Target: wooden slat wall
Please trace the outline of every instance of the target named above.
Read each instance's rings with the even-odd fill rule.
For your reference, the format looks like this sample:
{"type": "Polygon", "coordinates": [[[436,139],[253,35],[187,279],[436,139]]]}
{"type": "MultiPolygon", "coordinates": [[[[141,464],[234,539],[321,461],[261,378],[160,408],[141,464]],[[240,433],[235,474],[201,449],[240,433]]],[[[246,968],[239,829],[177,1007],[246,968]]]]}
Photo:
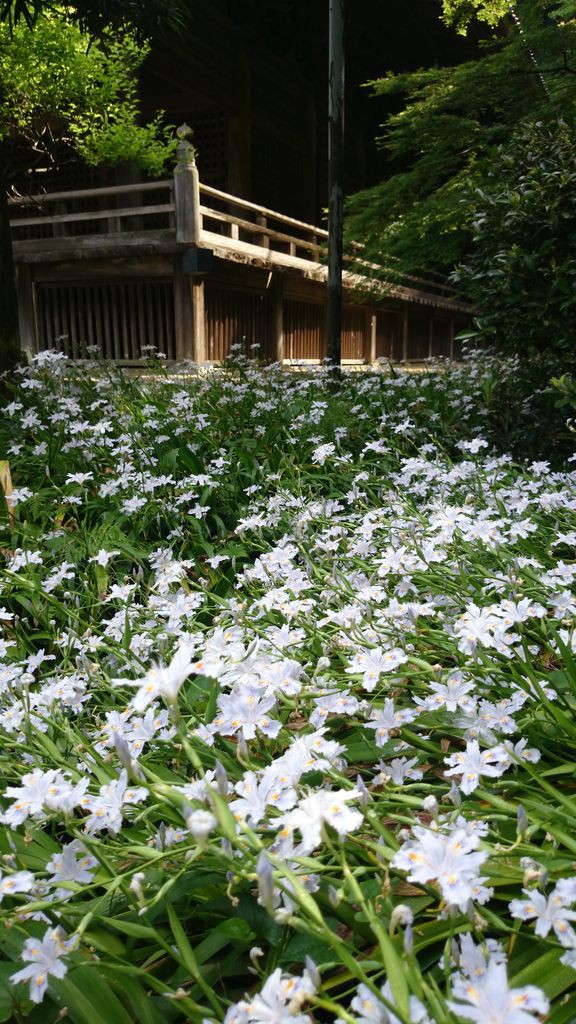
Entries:
{"type": "Polygon", "coordinates": [[[408,319],[408,351],[407,355],[409,360],[420,361],[428,358],[429,354],[429,315],[427,311],[409,310],[408,319]]]}
{"type": "Polygon", "coordinates": [[[205,286],[206,336],[207,360],[216,362],[226,359],[230,352],[231,345],[238,344],[242,345],[245,356],[272,357],[271,344],[271,299],[267,292],[257,292],[219,286],[207,282],[205,286]],[[260,345],[259,350],[251,349],[252,345],[260,345]]]}
{"type": "Polygon", "coordinates": [[[87,346],[97,345],[101,356],[106,359],[131,360],[141,358],[143,346],[153,345],[169,359],[175,358],[175,335],[173,285],[170,280],[140,282],[129,281],[89,284],[64,284],[38,283],[36,287],[39,349],[56,348],[73,358],[87,358],[87,346]]]}
{"type": "Polygon", "coordinates": [[[324,358],[326,354],[326,316],[324,304],[287,299],[284,303],[284,357],[293,360],[303,359],[316,360],[324,358]]]}
{"type": "Polygon", "coordinates": [[[400,312],[386,310],[377,312],[376,353],[376,358],[385,358],[399,361],[402,357],[402,321],[400,312]]]}
{"type": "Polygon", "coordinates": [[[342,316],[342,358],[346,360],[366,361],[369,357],[369,323],[365,308],[344,308],[342,316]]]}
{"type": "Polygon", "coordinates": [[[450,356],[451,321],[447,318],[434,316],[432,330],[432,355],[446,357],[450,356]]]}

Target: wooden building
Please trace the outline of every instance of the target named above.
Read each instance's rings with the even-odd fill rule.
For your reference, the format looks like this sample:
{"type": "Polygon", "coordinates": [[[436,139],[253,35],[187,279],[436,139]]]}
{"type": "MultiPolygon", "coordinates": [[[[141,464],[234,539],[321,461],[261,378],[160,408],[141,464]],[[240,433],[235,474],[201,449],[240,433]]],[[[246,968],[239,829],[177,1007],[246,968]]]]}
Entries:
{"type": "MultiPolygon", "coordinates": [[[[85,358],[93,345],[104,357],[129,362],[140,360],[147,346],[153,345],[169,359],[192,359],[200,364],[225,360],[232,344],[241,344],[247,353],[289,363],[318,362],[325,358],[326,229],[199,182],[191,145],[183,136],[173,177],[162,181],[49,193],[38,197],[13,199],[10,204],[23,347],[32,352],[56,346],[74,358],[85,358]]],[[[354,363],[370,363],[379,358],[421,360],[435,355],[456,356],[455,334],[470,316],[471,308],[441,281],[412,279],[395,283],[361,265],[347,271],[343,323],[343,360],[354,363]]]]}
{"type": "MultiPolygon", "coordinates": [[[[232,344],[259,345],[262,356],[292,362],[321,360],[325,354],[325,241],[326,141],[324,73],[306,75],[294,61],[251,39],[230,16],[225,0],[195,0],[186,33],[157,39],[141,74],[140,90],[144,116],[163,108],[169,121],[190,125],[201,184],[186,140],[182,142],[174,177],[144,184],[126,167],[97,172],[72,163],[54,178],[43,177],[44,194],[13,197],[11,210],[23,346],[31,351],[55,345],[75,357],[86,356],[87,346],[95,345],[104,356],[129,362],[140,359],[146,345],[154,345],[170,359],[191,358],[199,362],[224,360],[232,344]]],[[[351,362],[371,362],[380,357],[420,360],[432,355],[458,355],[454,337],[469,318],[470,308],[440,281],[375,282],[371,267],[364,273],[347,273],[343,322],[343,358],[351,362]]],[[[363,149],[353,124],[349,134],[353,152],[363,149]]]]}

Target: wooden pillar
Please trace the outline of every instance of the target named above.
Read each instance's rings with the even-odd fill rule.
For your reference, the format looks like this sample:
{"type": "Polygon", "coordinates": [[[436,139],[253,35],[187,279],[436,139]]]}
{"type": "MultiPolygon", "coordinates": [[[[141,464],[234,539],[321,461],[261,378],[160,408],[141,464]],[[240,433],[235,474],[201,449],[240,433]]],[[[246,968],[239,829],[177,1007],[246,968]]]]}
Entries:
{"type": "Polygon", "coordinates": [[[408,307],[406,303],[403,308],[402,317],[402,358],[404,362],[408,362],[408,352],[409,326],[408,307]]]}
{"type": "Polygon", "coordinates": [[[377,313],[373,302],[371,302],[368,307],[368,313],[367,317],[368,321],[369,339],[369,355],[368,362],[372,365],[376,364],[377,356],[377,313]]]}
{"type": "Polygon", "coordinates": [[[428,358],[432,358],[434,351],[434,314],[432,308],[429,313],[428,332],[428,358]]]}
{"type": "Polygon", "coordinates": [[[194,358],[194,322],[190,279],[182,272],[182,264],[180,254],[174,257],[174,310],[175,332],[175,357],[178,361],[194,358]]]}
{"type": "MultiPolygon", "coordinates": [[[[262,246],[263,248],[268,249],[270,248],[270,236],[264,232],[259,238],[258,244],[262,246]]],[[[263,214],[258,214],[255,219],[257,224],[262,227],[267,228],[267,217],[263,214]]]]}
{"type": "MultiPolygon", "coordinates": [[[[67,226],[66,222],[53,221],[52,226],[52,234],[54,238],[58,238],[65,237],[67,233],[67,226]]],[[[64,215],[71,212],[66,203],[62,201],[59,201],[53,204],[53,216],[64,215]]]]}
{"type": "Polygon", "coordinates": [[[174,193],[176,228],[176,242],[200,245],[202,224],[200,209],[199,180],[198,173],[195,162],[195,149],[189,141],[191,130],[187,125],[183,125],[177,130],[180,141],[177,148],[177,160],[174,172],[174,193]]]}
{"type": "Polygon", "coordinates": [[[203,365],[207,360],[206,327],[204,280],[191,278],[189,286],[191,299],[193,326],[193,358],[199,366],[203,365]]]}
{"type": "Polygon", "coordinates": [[[455,327],[455,318],[453,314],[450,318],[449,335],[449,354],[451,361],[454,357],[454,349],[455,327]]]}
{"type": "Polygon", "coordinates": [[[39,341],[38,336],[35,291],[31,265],[19,262],[16,266],[15,280],[18,305],[20,344],[22,351],[33,354],[38,351],[39,341]]]}
{"type": "Polygon", "coordinates": [[[284,298],[284,284],[283,277],[279,274],[274,274],[271,285],[272,309],[271,323],[274,361],[282,364],[284,357],[284,318],[283,314],[284,298]]]}

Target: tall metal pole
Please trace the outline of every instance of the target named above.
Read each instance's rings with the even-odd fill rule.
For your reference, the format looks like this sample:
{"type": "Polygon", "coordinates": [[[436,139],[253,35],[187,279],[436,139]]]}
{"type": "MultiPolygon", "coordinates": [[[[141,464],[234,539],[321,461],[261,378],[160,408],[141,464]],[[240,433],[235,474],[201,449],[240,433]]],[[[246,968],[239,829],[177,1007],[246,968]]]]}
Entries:
{"type": "Polygon", "coordinates": [[[328,153],[329,175],[328,256],[327,338],[327,353],[329,361],[337,368],[341,363],[342,292],[343,239],[343,181],[344,159],[344,76],[345,69],[344,50],[344,28],[345,0],[329,0],[329,110],[328,153]]]}

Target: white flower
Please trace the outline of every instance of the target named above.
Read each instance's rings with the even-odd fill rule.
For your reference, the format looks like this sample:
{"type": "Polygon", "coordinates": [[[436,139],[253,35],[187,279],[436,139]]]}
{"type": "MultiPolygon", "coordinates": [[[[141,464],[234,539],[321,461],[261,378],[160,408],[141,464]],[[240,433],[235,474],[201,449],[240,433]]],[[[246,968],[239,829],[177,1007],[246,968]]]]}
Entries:
{"type": "Polygon", "coordinates": [[[427,685],[432,692],[427,698],[414,698],[414,702],[428,710],[435,710],[443,708],[452,713],[458,709],[467,710],[473,708],[474,702],[469,695],[475,688],[474,682],[463,678],[462,673],[456,672],[451,675],[445,683],[432,682],[427,685]]]}
{"type": "Polygon", "coordinates": [[[80,804],[91,812],[85,824],[85,831],[91,834],[106,829],[115,834],[119,832],[122,826],[123,810],[125,804],[134,804],[142,802],[147,796],[147,790],[142,787],[138,788],[129,788],[127,782],[127,773],[124,769],[118,778],[100,787],[98,796],[85,796],[80,804]]]}
{"type": "Polygon", "coordinates": [[[374,781],[379,784],[384,784],[390,780],[396,785],[403,785],[406,779],[417,781],[423,778],[423,771],[417,767],[419,758],[415,757],[410,759],[403,757],[395,758],[388,762],[380,761],[377,766],[380,770],[380,775],[376,777],[374,781]]]}
{"type": "Polygon", "coordinates": [[[67,966],[61,959],[71,951],[72,941],[66,939],[65,934],[60,927],[53,929],[48,929],[42,939],[30,938],[26,940],[21,956],[24,961],[28,961],[28,965],[10,977],[11,984],[16,984],[26,981],[30,981],[29,998],[36,1003],[40,1003],[46,991],[49,974],[59,979],[63,978],[67,971],[67,966]]]}
{"type": "Polygon", "coordinates": [[[361,674],[364,688],[369,692],[373,691],[382,674],[391,672],[401,664],[407,661],[408,655],[402,650],[398,648],[387,650],[380,648],[362,651],[355,654],[346,672],[350,674],[361,674]]]}
{"type": "MultiPolygon", "coordinates": [[[[390,985],[388,981],[380,990],[385,1003],[380,1000],[365,984],[358,985],[357,994],[351,1002],[350,1007],[357,1015],[358,1024],[401,1024],[400,1019],[389,1007],[395,1007],[395,1002],[390,985]]],[[[422,1003],[415,997],[411,995],[409,1006],[409,1016],[411,1024],[430,1024],[430,1019],[422,1003]]]]}
{"type": "MultiPolygon", "coordinates": [[[[61,853],[54,854],[46,866],[46,870],[52,873],[52,877],[48,880],[52,883],[61,882],[73,882],[79,884],[86,884],[92,881],[94,874],[92,869],[97,867],[98,861],[88,853],[83,843],[77,839],[62,847],[61,853]]],[[[71,893],[69,889],[62,887],[55,890],[55,895],[60,898],[70,897],[71,893]]]]}
{"type": "Polygon", "coordinates": [[[312,461],[317,464],[324,465],[330,455],[334,454],[336,450],[334,443],[326,443],[317,447],[312,454],[312,461]]]}
{"type": "Polygon", "coordinates": [[[447,835],[418,826],[412,830],[416,840],[409,840],[397,852],[391,862],[392,867],[408,872],[408,880],[416,882],[434,882],[440,887],[443,897],[449,905],[458,907],[464,912],[468,903],[474,897],[474,890],[483,880],[478,877],[479,868],[489,855],[487,851],[477,851],[479,836],[470,834],[462,827],[457,827],[447,835]]]}
{"type": "Polygon", "coordinates": [[[300,1012],[310,997],[315,991],[315,984],[307,970],[300,979],[283,974],[279,967],[266,980],[261,991],[249,1001],[243,1001],[229,1008],[225,1017],[224,1024],[288,1024],[310,1024],[310,1017],[300,1012]]]}
{"type": "Polygon", "coordinates": [[[72,473],[68,475],[65,481],[66,486],[75,483],[81,485],[93,479],[93,472],[88,472],[84,473],[78,472],[80,473],[72,473]]]}
{"type": "Polygon", "coordinates": [[[384,708],[373,708],[371,714],[371,720],[366,725],[367,728],[374,729],[376,742],[377,746],[384,746],[390,736],[391,732],[399,730],[403,725],[411,723],[418,716],[419,711],[415,709],[403,709],[396,711],[392,699],[386,699],[384,708]]]}
{"type": "Polygon", "coordinates": [[[533,985],[515,989],[509,989],[505,964],[492,961],[488,965],[485,973],[475,981],[457,976],[453,985],[453,992],[455,999],[448,1002],[449,1007],[459,1018],[479,1024],[535,1024],[535,1014],[547,1014],[549,1007],[549,1001],[541,990],[533,985]]]}
{"type": "Polygon", "coordinates": [[[276,737],[282,727],[282,723],[270,717],[268,712],[277,705],[275,696],[263,697],[258,690],[247,687],[242,692],[219,696],[218,704],[221,712],[214,720],[212,725],[217,732],[224,736],[233,735],[240,731],[245,739],[254,739],[257,729],[265,735],[272,738],[276,737]]]}
{"type": "Polygon", "coordinates": [[[93,562],[103,567],[106,567],[112,558],[121,553],[117,550],[112,550],[100,549],[97,554],[89,558],[89,562],[93,562]]]}
{"type": "Polygon", "coordinates": [[[59,810],[68,813],[81,801],[88,784],[88,780],[83,780],[74,786],[64,774],[55,768],[44,772],[40,768],[22,777],[20,786],[10,786],[6,788],[4,796],[16,797],[16,801],[0,814],[0,820],[11,827],[16,828],[30,817],[36,820],[44,819],[48,813],[59,810]]]}
{"type": "Polygon", "coordinates": [[[576,920],[576,912],[567,909],[562,897],[562,889],[559,894],[555,888],[547,899],[543,893],[536,890],[531,891],[523,890],[527,900],[512,900],[509,905],[512,916],[525,921],[536,918],[535,932],[538,936],[545,937],[552,928],[561,944],[566,947],[576,947],[576,934],[569,922],[576,920]]]}
{"type": "Polygon", "coordinates": [[[298,828],[302,838],[300,849],[303,854],[310,853],[319,846],[322,840],[321,828],[325,822],[329,825],[342,837],[359,828],[363,820],[361,812],[348,806],[348,802],[358,798],[360,794],[357,790],[340,790],[329,792],[317,792],[301,800],[298,807],[277,820],[283,831],[290,834],[298,828]]]}
{"type": "Polygon", "coordinates": [[[194,670],[193,649],[183,642],[177,649],[169,665],[154,664],[141,679],[135,680],[124,678],[112,679],[112,685],[137,687],[138,691],[131,701],[131,706],[137,711],[142,711],[160,696],[166,703],[174,703],[184,682],[194,670]]]}
{"type": "Polygon", "coordinates": [[[468,794],[474,791],[480,783],[482,776],[495,777],[500,777],[509,765],[508,761],[500,746],[481,751],[477,740],[473,740],[467,743],[466,750],[455,753],[444,759],[445,763],[453,766],[444,773],[447,777],[461,775],[459,786],[463,793],[468,794]]]}
{"type": "Polygon", "coordinates": [[[9,875],[3,875],[0,870],[0,904],[4,897],[15,893],[31,891],[35,883],[34,875],[29,871],[21,871],[15,872],[9,875]]]}

